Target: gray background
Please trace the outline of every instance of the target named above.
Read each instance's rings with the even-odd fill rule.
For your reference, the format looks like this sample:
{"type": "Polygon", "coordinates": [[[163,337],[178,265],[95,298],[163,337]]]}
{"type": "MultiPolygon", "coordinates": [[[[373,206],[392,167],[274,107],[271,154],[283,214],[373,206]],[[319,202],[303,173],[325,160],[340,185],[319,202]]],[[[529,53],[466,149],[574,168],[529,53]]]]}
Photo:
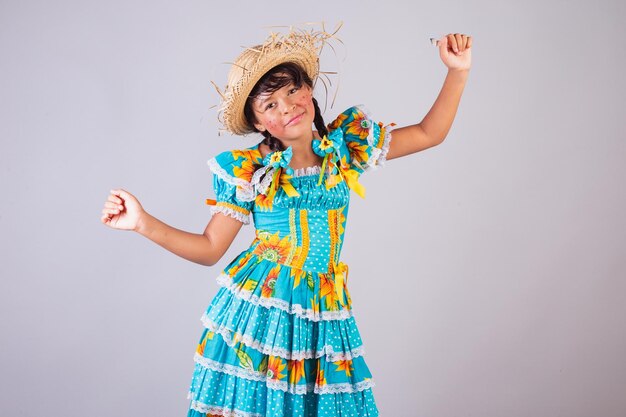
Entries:
{"type": "Polygon", "coordinates": [[[350,289],[369,364],[377,384],[374,391],[382,416],[626,416],[625,255],[626,150],[624,143],[624,2],[454,1],[420,2],[381,1],[273,2],[145,1],[2,1],[0,8],[0,167],[1,171],[0,414],[4,416],[184,416],[195,348],[202,329],[199,318],[218,288],[215,279],[221,268],[252,240],[253,227],[245,227],[225,257],[214,267],[206,268],[178,258],[135,233],[111,230],[100,223],[100,212],[110,188],[121,187],[136,195],[149,212],[177,228],[201,233],[211,216],[203,199],[214,196],[206,160],[220,151],[256,143],[257,138],[218,137],[214,106],[218,98],[208,80],[224,85],[227,68],[241,48],[264,39],[270,26],[325,20],[331,27],[342,19],[345,24],[339,35],[346,45],[337,103],[325,113],[327,121],[352,104],[364,103],[378,120],[406,125],[419,122],[435,100],[447,71],[427,37],[459,32],[474,36],[473,64],[456,120],[444,144],[394,161],[362,178],[368,194],[364,201],[354,194],[342,260],[350,265],[350,289]]]}

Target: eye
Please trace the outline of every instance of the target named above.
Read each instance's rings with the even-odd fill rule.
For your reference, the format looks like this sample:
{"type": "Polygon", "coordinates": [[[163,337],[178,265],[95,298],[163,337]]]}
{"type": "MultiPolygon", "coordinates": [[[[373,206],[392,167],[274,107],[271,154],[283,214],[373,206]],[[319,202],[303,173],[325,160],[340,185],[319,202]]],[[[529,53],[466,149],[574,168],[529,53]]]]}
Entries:
{"type": "Polygon", "coordinates": [[[288,91],[292,94],[297,92],[299,89],[299,87],[294,87],[288,91]]]}
{"type": "Polygon", "coordinates": [[[265,108],[267,110],[268,110],[274,107],[275,105],[275,103],[271,102],[273,103],[269,103],[265,108]]]}

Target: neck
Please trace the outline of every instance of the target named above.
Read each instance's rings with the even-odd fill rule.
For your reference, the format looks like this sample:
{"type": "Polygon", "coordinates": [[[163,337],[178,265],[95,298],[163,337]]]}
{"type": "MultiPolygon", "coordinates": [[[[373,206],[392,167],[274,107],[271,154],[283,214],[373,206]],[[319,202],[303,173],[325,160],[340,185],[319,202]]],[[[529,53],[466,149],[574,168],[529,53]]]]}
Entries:
{"type": "Polygon", "coordinates": [[[312,141],[314,137],[312,132],[308,138],[302,138],[292,143],[287,143],[286,146],[292,146],[293,152],[291,161],[289,165],[294,169],[313,166],[321,164],[322,158],[314,153],[312,147],[312,141]]]}
{"type": "MultiPolygon", "coordinates": [[[[291,161],[289,165],[294,169],[308,167],[317,165],[321,165],[323,158],[313,152],[312,144],[312,140],[316,138],[319,139],[319,135],[314,131],[312,131],[310,136],[288,141],[282,141],[284,146],[287,147],[291,146],[293,151],[291,161]]],[[[265,152],[261,154],[264,156],[270,152],[269,148],[265,147],[265,152]]]]}

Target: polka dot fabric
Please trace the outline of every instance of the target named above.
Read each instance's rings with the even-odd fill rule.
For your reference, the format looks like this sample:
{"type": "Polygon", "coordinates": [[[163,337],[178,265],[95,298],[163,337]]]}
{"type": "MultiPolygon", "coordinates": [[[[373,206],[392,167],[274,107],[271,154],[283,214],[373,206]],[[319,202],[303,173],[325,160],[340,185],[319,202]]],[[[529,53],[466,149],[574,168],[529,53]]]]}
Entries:
{"type": "Polygon", "coordinates": [[[194,357],[195,367],[189,391],[190,404],[188,417],[224,416],[229,417],[362,417],[379,415],[373,394],[374,380],[366,362],[364,346],[352,311],[347,282],[348,268],[340,259],[350,199],[350,190],[362,172],[384,162],[391,136],[387,128],[372,122],[362,106],[354,106],[343,113],[328,126],[333,132],[337,161],[342,161],[340,181],[334,181],[332,167],[326,166],[323,173],[321,166],[296,169],[289,175],[283,169],[271,180],[278,182],[271,192],[261,192],[272,188],[255,183],[256,171],[267,168],[257,145],[246,149],[223,152],[210,160],[209,165],[214,174],[215,210],[247,224],[253,217],[256,233],[253,242],[224,268],[216,279],[220,288],[201,318],[204,327],[194,357]]]}

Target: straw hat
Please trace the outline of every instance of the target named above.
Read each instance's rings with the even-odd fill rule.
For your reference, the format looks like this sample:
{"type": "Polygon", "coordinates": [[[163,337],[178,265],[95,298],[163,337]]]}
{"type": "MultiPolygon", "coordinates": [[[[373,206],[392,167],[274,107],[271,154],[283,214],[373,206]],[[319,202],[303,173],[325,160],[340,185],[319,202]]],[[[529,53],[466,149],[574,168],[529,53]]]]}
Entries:
{"type": "Polygon", "coordinates": [[[290,30],[287,34],[271,33],[263,44],[246,48],[234,62],[228,75],[228,83],[222,92],[216,85],[216,88],[222,99],[218,116],[225,130],[234,134],[241,135],[254,132],[253,127],[248,124],[244,115],[244,107],[251,91],[260,78],[275,66],[288,62],[299,64],[315,84],[320,73],[319,68],[319,58],[322,48],[329,38],[333,37],[340,27],[340,26],[331,34],[323,30],[319,31],[290,30]]]}

